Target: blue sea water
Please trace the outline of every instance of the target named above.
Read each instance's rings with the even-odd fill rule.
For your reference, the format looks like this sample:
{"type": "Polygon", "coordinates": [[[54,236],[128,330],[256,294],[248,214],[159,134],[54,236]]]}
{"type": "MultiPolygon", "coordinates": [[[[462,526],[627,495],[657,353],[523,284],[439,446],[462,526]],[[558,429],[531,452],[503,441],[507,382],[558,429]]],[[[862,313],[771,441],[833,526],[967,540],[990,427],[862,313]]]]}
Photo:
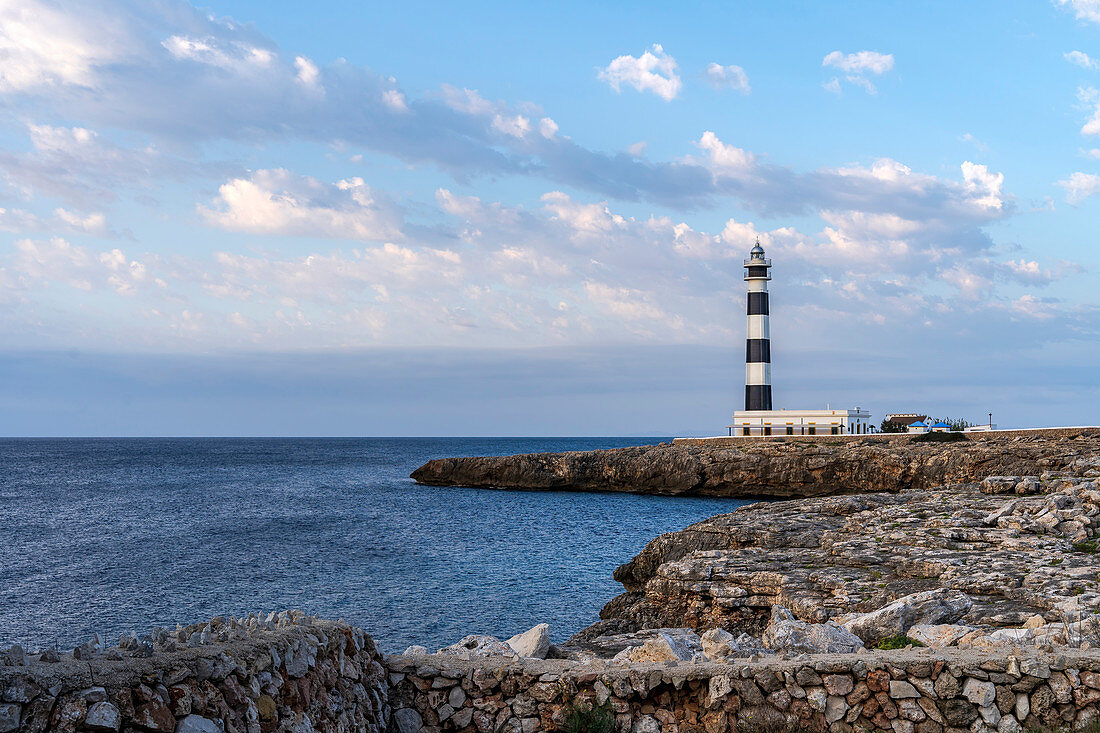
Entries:
{"type": "Polygon", "coordinates": [[[522,492],[417,486],[407,475],[431,457],[590,449],[654,443],[659,439],[513,438],[387,439],[0,439],[0,645],[73,647],[97,632],[114,641],[121,632],[200,621],[215,615],[297,608],[329,618],[342,618],[369,630],[384,651],[395,652],[414,642],[433,648],[451,643],[470,632],[505,637],[547,621],[556,642],[597,620],[600,607],[623,589],[610,575],[656,535],[735,508],[744,501],[567,492],[522,492]]]}

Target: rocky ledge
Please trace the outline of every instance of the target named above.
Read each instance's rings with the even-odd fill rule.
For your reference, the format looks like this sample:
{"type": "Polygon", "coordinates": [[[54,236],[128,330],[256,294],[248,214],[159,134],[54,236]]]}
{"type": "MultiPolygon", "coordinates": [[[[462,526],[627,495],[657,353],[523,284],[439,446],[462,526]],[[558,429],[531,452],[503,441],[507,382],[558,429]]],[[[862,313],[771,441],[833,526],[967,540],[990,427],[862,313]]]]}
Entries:
{"type": "Polygon", "coordinates": [[[1045,432],[974,436],[957,443],[920,443],[905,435],[889,441],[879,437],[856,440],[789,439],[728,444],[664,444],[611,450],[434,459],[419,468],[410,475],[420,484],[537,490],[575,490],[752,498],[784,498],[811,497],[862,492],[893,492],[978,481],[990,475],[1016,475],[1071,470],[1089,457],[1100,455],[1100,427],[1045,432]]]}
{"type": "Polygon", "coordinates": [[[793,636],[821,641],[818,651],[845,651],[827,644],[877,644],[890,637],[904,637],[933,647],[962,646],[1100,647],[1100,594],[1097,532],[1100,525],[1100,457],[1076,459],[1077,475],[1050,473],[1034,476],[991,476],[980,482],[892,494],[880,493],[750,505],[656,538],[638,556],[614,572],[627,591],[604,606],[601,621],[572,638],[565,648],[605,656],[621,638],[654,629],[680,628],[703,634],[722,629],[721,641],[745,657],[755,649],[811,651],[813,644],[788,641],[793,636]]]}

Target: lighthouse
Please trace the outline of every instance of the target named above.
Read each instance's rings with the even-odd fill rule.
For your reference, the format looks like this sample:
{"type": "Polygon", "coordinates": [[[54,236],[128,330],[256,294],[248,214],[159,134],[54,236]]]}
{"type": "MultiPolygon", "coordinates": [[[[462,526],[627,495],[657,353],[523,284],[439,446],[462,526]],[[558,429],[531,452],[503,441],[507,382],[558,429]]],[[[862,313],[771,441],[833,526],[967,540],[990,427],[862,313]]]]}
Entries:
{"type": "Polygon", "coordinates": [[[771,386],[771,373],[768,283],[771,279],[770,271],[772,264],[758,240],[744,263],[744,281],[748,284],[745,383],[745,410],[734,412],[733,421],[728,427],[729,436],[748,437],[756,436],[769,437],[774,436],[864,434],[870,431],[870,413],[858,407],[854,409],[832,409],[827,403],[825,409],[797,410],[773,409],[771,386]]]}
{"type": "Polygon", "coordinates": [[[747,308],[745,411],[772,411],[769,316],[769,305],[767,284],[770,279],[771,260],[765,257],[765,252],[758,240],[750,252],[750,258],[744,261],[745,272],[744,277],[748,289],[747,308]]]}

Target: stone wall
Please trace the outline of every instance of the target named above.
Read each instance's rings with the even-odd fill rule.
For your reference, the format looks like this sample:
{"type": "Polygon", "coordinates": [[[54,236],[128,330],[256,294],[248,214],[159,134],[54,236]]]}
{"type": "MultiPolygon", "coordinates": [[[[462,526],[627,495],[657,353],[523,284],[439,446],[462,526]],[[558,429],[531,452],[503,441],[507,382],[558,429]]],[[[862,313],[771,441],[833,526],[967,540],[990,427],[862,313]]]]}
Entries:
{"type": "Polygon", "coordinates": [[[94,642],[82,646],[72,655],[48,651],[43,655],[25,655],[18,647],[0,656],[0,733],[277,733],[347,733],[384,731],[390,718],[386,674],[371,638],[350,625],[284,615],[229,623],[222,619],[173,631],[160,629],[145,638],[125,637],[118,648],[106,649],[94,642]]]}
{"type": "Polygon", "coordinates": [[[716,733],[739,730],[759,731],[816,730],[844,733],[859,729],[911,733],[979,733],[1081,727],[1097,721],[1100,698],[1100,652],[1068,650],[1063,654],[1046,654],[914,649],[849,655],[807,656],[782,661],[770,660],[732,665],[692,664],[623,667],[601,663],[576,664],[558,660],[510,662],[466,661],[437,655],[388,657],[393,727],[399,733],[434,733],[441,731],[530,733],[561,728],[570,706],[609,705],[620,733],[716,733]]]}
{"type": "Polygon", "coordinates": [[[0,656],[0,733],[381,733],[438,733],[442,731],[530,733],[560,729],[571,709],[608,706],[619,733],[713,733],[738,730],[814,730],[848,733],[859,728],[897,733],[1017,733],[1025,729],[1081,727],[1100,719],[1100,651],[1067,649],[1060,653],[1013,650],[914,649],[886,652],[740,660],[735,664],[643,664],[624,666],[601,661],[470,659],[440,655],[391,656],[382,660],[366,633],[347,624],[303,619],[287,623],[269,620],[250,625],[189,627],[143,639],[126,639],[114,651],[88,645],[56,661],[51,651],[39,660],[14,650],[0,656]]]}

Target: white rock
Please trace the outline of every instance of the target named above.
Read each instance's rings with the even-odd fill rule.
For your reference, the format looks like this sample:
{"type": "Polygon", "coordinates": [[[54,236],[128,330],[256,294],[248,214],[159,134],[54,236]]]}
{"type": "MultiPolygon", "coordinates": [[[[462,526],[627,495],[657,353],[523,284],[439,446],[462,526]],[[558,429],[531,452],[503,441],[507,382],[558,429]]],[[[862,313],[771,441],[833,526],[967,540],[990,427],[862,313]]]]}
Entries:
{"type": "Polygon", "coordinates": [[[966,594],[956,590],[940,588],[904,596],[882,608],[846,622],[845,627],[866,643],[873,644],[895,635],[903,634],[914,625],[935,625],[952,623],[960,618],[972,608],[972,602],[966,594]]]}
{"type": "Polygon", "coordinates": [[[89,729],[97,731],[119,731],[121,723],[121,715],[117,707],[109,702],[101,701],[93,704],[88,711],[84,724],[89,729]]]}
{"type": "Polygon", "coordinates": [[[411,645],[404,650],[403,655],[425,655],[429,653],[426,647],[419,645],[411,645]]]}
{"type": "Polygon", "coordinates": [[[519,658],[516,652],[506,643],[494,637],[486,635],[468,635],[457,643],[440,649],[438,653],[467,659],[480,656],[501,656],[513,659],[519,658]]]}
{"type": "Polygon", "coordinates": [[[811,624],[798,620],[786,609],[776,605],[772,610],[772,619],[764,633],[762,641],[765,647],[773,651],[811,653],[852,653],[863,647],[863,642],[845,628],[833,622],[822,624],[811,624]]]}
{"type": "Polygon", "coordinates": [[[907,636],[931,648],[941,648],[955,645],[962,637],[974,631],[977,627],[951,624],[941,624],[931,625],[922,624],[912,626],[905,632],[907,636]]]}
{"type": "Polygon", "coordinates": [[[976,705],[980,708],[992,705],[996,698],[996,692],[994,686],[991,682],[979,680],[972,678],[967,678],[962,690],[962,694],[972,703],[976,705]]]}
{"type": "Polygon", "coordinates": [[[196,714],[191,714],[183,718],[176,724],[175,733],[222,733],[223,728],[219,721],[215,721],[196,714]]]}
{"type": "Polygon", "coordinates": [[[550,647],[549,626],[545,623],[540,623],[529,630],[508,639],[506,643],[520,656],[526,658],[545,659],[550,647]]]}
{"type": "Polygon", "coordinates": [[[680,630],[688,633],[673,634],[661,629],[656,635],[639,646],[635,646],[624,649],[614,656],[612,661],[619,664],[632,663],[658,663],[674,661],[691,661],[695,655],[701,650],[699,637],[688,630],[680,630]]]}

